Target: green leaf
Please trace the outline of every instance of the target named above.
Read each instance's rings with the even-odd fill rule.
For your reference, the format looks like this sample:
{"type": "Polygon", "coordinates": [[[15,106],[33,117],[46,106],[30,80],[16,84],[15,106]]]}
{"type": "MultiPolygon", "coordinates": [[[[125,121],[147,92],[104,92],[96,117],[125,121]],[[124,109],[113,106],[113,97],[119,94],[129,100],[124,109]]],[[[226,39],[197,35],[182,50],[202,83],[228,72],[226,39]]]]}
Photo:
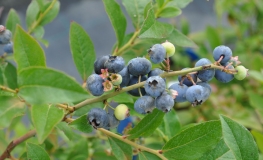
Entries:
{"type": "Polygon", "coordinates": [[[172,0],[166,5],[169,6],[178,6],[176,7],[182,8],[186,7],[189,3],[193,1],[194,0],[172,0]]]}
{"type": "Polygon", "coordinates": [[[249,96],[249,101],[250,105],[256,109],[263,109],[263,105],[262,107],[263,101],[262,96],[261,96],[256,93],[251,92],[247,95],[249,96]]]}
{"type": "Polygon", "coordinates": [[[263,152],[263,134],[257,131],[253,130],[251,132],[255,139],[257,143],[257,145],[259,149],[261,152],[262,154],[263,152]]]}
{"type": "Polygon", "coordinates": [[[92,41],[88,35],[85,31],[80,25],[75,22],[73,22],[71,23],[70,32],[70,46],[73,58],[76,66],[84,82],[86,81],[88,76],[93,73],[93,64],[96,59],[96,56],[94,48],[92,41]]]}
{"type": "Polygon", "coordinates": [[[210,150],[204,154],[201,158],[198,159],[201,160],[209,160],[213,159],[220,160],[226,160],[224,159],[231,160],[235,160],[235,158],[233,154],[230,150],[225,143],[223,139],[221,139],[217,145],[211,150],[210,150]]]}
{"type": "Polygon", "coordinates": [[[110,143],[113,154],[118,160],[131,160],[132,158],[132,147],[129,145],[123,142],[122,141],[112,137],[108,137],[108,139],[110,143]]]}
{"type": "Polygon", "coordinates": [[[163,119],[163,121],[159,128],[160,128],[169,139],[173,137],[175,135],[180,131],[181,125],[179,121],[179,119],[174,110],[169,111],[171,112],[166,113],[163,119]]]}
{"type": "Polygon", "coordinates": [[[67,158],[67,160],[75,160],[79,159],[79,156],[81,156],[84,158],[81,160],[83,160],[87,159],[88,155],[89,151],[88,153],[88,148],[87,139],[83,138],[80,139],[76,142],[75,142],[73,147],[70,148],[72,148],[67,158]]]}
{"type": "Polygon", "coordinates": [[[71,140],[73,138],[73,134],[72,130],[66,122],[61,122],[59,123],[58,123],[56,127],[60,130],[66,135],[69,140],[71,140]]]}
{"type": "Polygon", "coordinates": [[[50,160],[49,156],[45,150],[40,146],[32,143],[26,143],[27,153],[27,159],[32,160],[50,160]]]}
{"type": "Polygon", "coordinates": [[[80,131],[85,133],[89,133],[92,132],[93,129],[91,125],[89,125],[87,119],[87,115],[84,115],[74,120],[73,122],[69,123],[70,126],[80,131]]]}
{"type": "Polygon", "coordinates": [[[10,10],[7,17],[6,22],[6,28],[8,29],[14,34],[16,29],[16,25],[21,23],[20,20],[19,16],[15,10],[14,9],[10,9],[10,10]]]}
{"type": "Polygon", "coordinates": [[[121,93],[123,94],[119,94],[109,99],[109,101],[113,101],[119,103],[133,103],[134,101],[132,97],[126,93],[121,93]]]}
{"type": "Polygon", "coordinates": [[[118,47],[120,46],[122,42],[125,35],[126,27],[127,24],[126,19],[121,9],[119,4],[114,0],[103,0],[103,1],[105,8],[105,9],[112,24],[118,41],[118,47]]]}
{"type": "Polygon", "coordinates": [[[35,37],[38,39],[42,38],[43,37],[45,32],[44,27],[40,26],[37,26],[34,30],[33,32],[35,37]]]}
{"type": "Polygon", "coordinates": [[[57,0],[53,6],[51,6],[53,2],[50,2],[46,4],[43,10],[45,11],[50,7],[52,7],[48,12],[43,18],[39,25],[44,25],[49,23],[53,20],[55,19],[59,12],[60,6],[60,2],[58,1],[57,0]]]}
{"type": "Polygon", "coordinates": [[[254,70],[249,70],[249,76],[253,78],[262,83],[263,83],[263,71],[262,73],[254,70]]]}
{"type": "Polygon", "coordinates": [[[227,145],[233,153],[235,157],[235,159],[240,159],[253,160],[258,159],[259,155],[258,154],[258,150],[255,142],[252,136],[248,130],[243,126],[230,119],[226,117],[221,115],[220,118],[221,123],[222,127],[222,131],[224,140],[227,145]]]}
{"type": "Polygon", "coordinates": [[[29,68],[22,70],[18,75],[19,92],[18,95],[25,99],[28,102],[32,104],[36,104],[57,103],[69,103],[77,101],[81,101],[89,96],[87,92],[73,79],[67,75],[61,72],[52,69],[40,67],[29,67],[29,68]]]}
{"type": "MultiPolygon", "coordinates": [[[[1,69],[0,70],[0,85],[6,86],[12,89],[16,89],[17,87],[17,72],[15,67],[12,63],[8,62],[6,62],[6,66],[1,69]]],[[[9,92],[12,96],[14,94],[12,94],[9,92]]]]}
{"type": "Polygon", "coordinates": [[[41,66],[45,67],[46,66],[45,61],[45,57],[43,49],[41,47],[37,41],[31,36],[27,33],[19,26],[17,26],[16,31],[16,33],[14,37],[14,57],[17,64],[18,72],[22,69],[31,66],[41,66]]]}
{"type": "Polygon", "coordinates": [[[140,28],[144,20],[144,9],[146,5],[151,1],[149,0],[122,0],[122,2],[132,21],[134,27],[137,31],[140,28]]]}
{"type": "Polygon", "coordinates": [[[32,0],[27,9],[26,14],[26,22],[27,28],[30,28],[32,25],[36,20],[37,16],[39,12],[39,6],[36,0],[32,0]]]}
{"type": "Polygon", "coordinates": [[[39,6],[39,8],[43,8],[45,3],[44,1],[46,0],[36,0],[39,6]]]}
{"type": "Polygon", "coordinates": [[[161,5],[163,5],[165,0],[156,0],[157,4],[159,8],[163,6],[161,5]]]}
{"type": "Polygon", "coordinates": [[[31,114],[33,123],[35,128],[36,128],[37,136],[39,143],[43,143],[43,142],[51,132],[56,125],[63,119],[64,115],[64,114],[63,110],[56,107],[57,106],[49,105],[33,105],[32,107],[31,114]]]}
{"type": "Polygon", "coordinates": [[[11,123],[14,118],[21,116],[25,114],[25,104],[22,102],[18,100],[11,97],[1,96],[0,97],[0,129],[6,128],[6,127],[10,126],[11,123]]]}
{"type": "Polygon", "coordinates": [[[151,153],[147,152],[139,152],[139,160],[161,160],[159,157],[151,153]]]}
{"type": "Polygon", "coordinates": [[[197,47],[197,45],[191,40],[186,36],[179,31],[180,30],[174,29],[168,38],[164,40],[167,40],[172,43],[179,46],[184,47],[197,47]]]}
{"type": "Polygon", "coordinates": [[[161,11],[158,16],[158,17],[169,18],[177,16],[181,14],[182,12],[180,8],[176,7],[167,7],[162,10],[161,11]]]}
{"type": "Polygon", "coordinates": [[[154,24],[156,20],[155,21],[154,9],[152,5],[152,2],[151,2],[149,3],[148,3],[145,9],[146,14],[147,13],[144,21],[143,22],[142,27],[141,27],[139,35],[143,34],[143,33],[149,29],[153,24],[154,26],[154,24]]]}
{"type": "Polygon", "coordinates": [[[130,136],[128,137],[131,139],[137,138],[141,136],[146,136],[144,137],[151,135],[156,128],[162,123],[165,113],[157,109],[154,109],[153,112],[144,117],[129,133],[130,136]]]}
{"type": "Polygon", "coordinates": [[[186,160],[193,159],[197,159],[204,155],[204,153],[205,153],[215,147],[222,137],[220,121],[209,121],[209,122],[201,123],[197,125],[188,128],[179,133],[167,142],[163,147],[163,153],[166,158],[171,159],[186,160]]]}
{"type": "Polygon", "coordinates": [[[171,24],[168,24],[157,21],[155,21],[155,23],[147,30],[141,34],[140,34],[139,38],[153,38],[157,39],[164,38],[168,37],[172,32],[174,28],[171,24]]]}
{"type": "Polygon", "coordinates": [[[213,48],[214,48],[222,44],[222,42],[218,33],[215,28],[214,28],[210,26],[209,25],[206,29],[206,35],[207,39],[210,44],[210,47],[213,48]]]}
{"type": "Polygon", "coordinates": [[[184,35],[188,35],[190,31],[190,28],[189,23],[187,19],[183,18],[181,21],[181,30],[184,35]]]}

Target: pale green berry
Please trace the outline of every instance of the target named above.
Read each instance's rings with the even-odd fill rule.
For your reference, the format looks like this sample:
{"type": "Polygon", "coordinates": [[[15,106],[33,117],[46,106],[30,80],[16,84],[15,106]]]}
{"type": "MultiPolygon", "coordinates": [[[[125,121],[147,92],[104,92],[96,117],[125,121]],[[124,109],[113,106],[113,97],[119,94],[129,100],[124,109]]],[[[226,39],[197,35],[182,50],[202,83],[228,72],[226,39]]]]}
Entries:
{"type": "Polygon", "coordinates": [[[167,42],[162,43],[162,47],[163,45],[166,51],[167,56],[170,57],[174,55],[175,51],[175,46],[171,43],[169,41],[165,41],[167,42]]]}
{"type": "Polygon", "coordinates": [[[243,66],[241,65],[234,68],[238,71],[237,72],[235,75],[234,73],[234,77],[238,80],[243,80],[247,75],[248,69],[247,69],[243,66]]]}
{"type": "Polygon", "coordinates": [[[129,112],[129,108],[124,104],[119,104],[115,109],[114,113],[115,117],[119,120],[123,120],[128,117],[129,117],[130,113],[129,112]]]}
{"type": "Polygon", "coordinates": [[[122,82],[122,76],[119,74],[112,74],[110,77],[112,84],[116,86],[120,85],[122,82]]]}

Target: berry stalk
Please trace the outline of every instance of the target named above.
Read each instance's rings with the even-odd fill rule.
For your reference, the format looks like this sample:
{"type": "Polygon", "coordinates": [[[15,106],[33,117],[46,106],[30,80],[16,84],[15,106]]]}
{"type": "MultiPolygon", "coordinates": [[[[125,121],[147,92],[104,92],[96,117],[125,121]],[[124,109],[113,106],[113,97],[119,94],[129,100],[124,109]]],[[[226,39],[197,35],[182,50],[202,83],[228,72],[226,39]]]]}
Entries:
{"type": "MultiPolygon", "coordinates": [[[[74,109],[76,110],[86,105],[98,102],[100,102],[107,99],[115,96],[122,93],[138,88],[144,86],[145,82],[146,81],[142,81],[142,82],[136,84],[123,88],[119,91],[114,92],[109,94],[107,94],[97,97],[89,99],[87,99],[79,103],[72,107],[76,108],[74,109]]],[[[160,76],[164,78],[167,77],[169,77],[181,75],[185,75],[188,73],[189,73],[206,69],[212,68],[222,70],[223,68],[223,66],[213,65],[215,64],[211,64],[209,65],[196,67],[183,70],[178,71],[166,72],[162,73],[160,76]]]]}
{"type": "Polygon", "coordinates": [[[102,132],[108,136],[121,140],[121,141],[126,143],[132,146],[140,151],[145,151],[153,154],[157,156],[163,160],[169,160],[160,153],[162,153],[161,151],[152,149],[138,144],[125,138],[126,137],[121,136],[107,130],[102,128],[101,128],[96,129],[102,132]]]}
{"type": "Polygon", "coordinates": [[[115,56],[119,56],[120,55],[133,44],[138,35],[140,31],[140,30],[136,31],[135,31],[133,35],[128,42],[119,49],[117,48],[115,49],[113,54],[111,55],[115,56]]]}

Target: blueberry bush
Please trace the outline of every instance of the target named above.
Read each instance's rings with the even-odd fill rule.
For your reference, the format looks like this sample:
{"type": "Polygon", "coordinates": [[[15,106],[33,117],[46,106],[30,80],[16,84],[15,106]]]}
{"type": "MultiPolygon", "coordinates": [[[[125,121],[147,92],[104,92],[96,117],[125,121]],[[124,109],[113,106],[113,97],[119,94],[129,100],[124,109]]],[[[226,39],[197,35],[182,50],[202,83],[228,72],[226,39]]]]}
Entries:
{"type": "Polygon", "coordinates": [[[101,57],[97,57],[92,41],[82,26],[75,22],[71,22],[69,33],[69,43],[73,60],[80,75],[83,83],[79,84],[75,79],[64,73],[46,65],[45,55],[42,45],[47,46],[48,42],[43,38],[45,25],[52,22],[56,17],[59,11],[60,3],[56,0],[32,0],[27,9],[25,28],[21,27],[20,18],[14,9],[10,10],[5,24],[0,25],[0,45],[3,45],[3,54],[0,58],[0,127],[3,131],[0,135],[0,160],[8,158],[13,159],[57,159],[80,160],[90,159],[147,160],[181,160],[198,159],[202,160],[221,159],[255,160],[261,158],[263,137],[262,105],[262,75],[257,69],[263,67],[256,64],[250,67],[250,57],[258,61],[262,60],[262,43],[256,43],[262,41],[262,30],[258,29],[262,23],[251,26],[240,18],[238,13],[243,4],[246,10],[256,10],[252,7],[260,7],[253,14],[259,16],[263,15],[262,9],[256,0],[251,3],[244,0],[240,2],[223,0],[216,2],[216,11],[220,17],[226,11],[237,32],[229,34],[227,29],[209,27],[203,33],[188,33],[187,28],[187,21],[180,30],[172,24],[161,21],[160,18],[172,18],[181,14],[181,9],[188,5],[192,0],[124,0],[120,2],[113,0],[102,0],[107,14],[116,35],[117,40],[111,51],[101,57]],[[180,58],[183,51],[188,53],[197,52],[198,58],[187,66],[183,66],[180,58]],[[250,40],[239,38],[232,40],[240,32],[252,38],[257,38],[255,46],[247,47],[250,40]],[[134,32],[126,34],[127,19],[132,21],[134,32]],[[223,36],[230,36],[231,42],[220,40],[221,31],[223,36]],[[126,17],[120,5],[123,5],[129,17],[126,17]],[[228,97],[238,100],[233,103],[228,97]],[[245,48],[249,50],[249,54],[244,53],[245,48]],[[211,44],[207,48],[206,39],[211,44]],[[222,5],[227,5],[224,12],[222,5]],[[253,72],[247,70],[251,67],[253,72]],[[231,10],[234,6],[238,8],[231,10]],[[252,76],[247,77],[250,72],[252,76]]]}

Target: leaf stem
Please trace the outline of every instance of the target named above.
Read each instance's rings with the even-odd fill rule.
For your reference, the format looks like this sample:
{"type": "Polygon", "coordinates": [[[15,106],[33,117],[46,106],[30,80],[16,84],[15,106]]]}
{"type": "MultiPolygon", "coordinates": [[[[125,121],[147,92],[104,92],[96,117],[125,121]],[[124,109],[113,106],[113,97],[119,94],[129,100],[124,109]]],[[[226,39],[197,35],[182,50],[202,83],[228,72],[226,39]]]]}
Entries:
{"type": "Polygon", "coordinates": [[[133,35],[128,42],[119,49],[117,48],[115,49],[113,54],[111,55],[115,56],[119,56],[120,55],[133,44],[138,35],[140,31],[141,30],[138,30],[134,32],[133,35]]]}
{"type": "Polygon", "coordinates": [[[49,6],[44,12],[44,13],[41,14],[40,12],[40,14],[36,22],[35,20],[34,22],[28,30],[28,33],[31,34],[34,30],[41,22],[43,19],[54,6],[57,1],[58,0],[53,0],[51,4],[49,6]]]}
{"type": "MultiPolygon", "coordinates": [[[[76,108],[74,109],[76,110],[86,105],[98,102],[100,102],[107,99],[115,96],[128,91],[141,87],[145,84],[145,81],[142,81],[142,82],[126,87],[125,87],[118,91],[111,93],[107,94],[97,97],[89,99],[87,99],[79,103],[72,107],[76,108]]],[[[177,71],[166,72],[160,75],[162,77],[169,77],[181,75],[185,75],[188,73],[195,72],[200,70],[209,69],[218,69],[222,70],[223,68],[223,66],[219,66],[214,64],[210,64],[210,65],[196,67],[183,70],[177,71]]]]}
{"type": "Polygon", "coordinates": [[[70,112],[74,112],[75,109],[74,108],[69,106],[69,105],[60,104],[56,104],[57,107],[67,110],[70,112]]]}
{"type": "Polygon", "coordinates": [[[14,90],[4,86],[0,85],[0,90],[2,90],[16,94],[17,94],[18,91],[14,90]]]}
{"type": "Polygon", "coordinates": [[[100,128],[96,129],[111,137],[121,140],[121,141],[126,143],[138,149],[138,150],[150,152],[150,153],[154,154],[163,160],[168,160],[167,158],[163,156],[159,150],[155,150],[144,146],[140,145],[121,136],[107,130],[102,128],[100,128]]]}
{"type": "Polygon", "coordinates": [[[0,160],[4,160],[6,158],[10,158],[11,156],[10,154],[13,149],[18,145],[28,139],[32,137],[36,134],[36,130],[32,130],[30,131],[21,137],[16,139],[9,143],[9,144],[5,150],[0,157],[0,160]]]}

